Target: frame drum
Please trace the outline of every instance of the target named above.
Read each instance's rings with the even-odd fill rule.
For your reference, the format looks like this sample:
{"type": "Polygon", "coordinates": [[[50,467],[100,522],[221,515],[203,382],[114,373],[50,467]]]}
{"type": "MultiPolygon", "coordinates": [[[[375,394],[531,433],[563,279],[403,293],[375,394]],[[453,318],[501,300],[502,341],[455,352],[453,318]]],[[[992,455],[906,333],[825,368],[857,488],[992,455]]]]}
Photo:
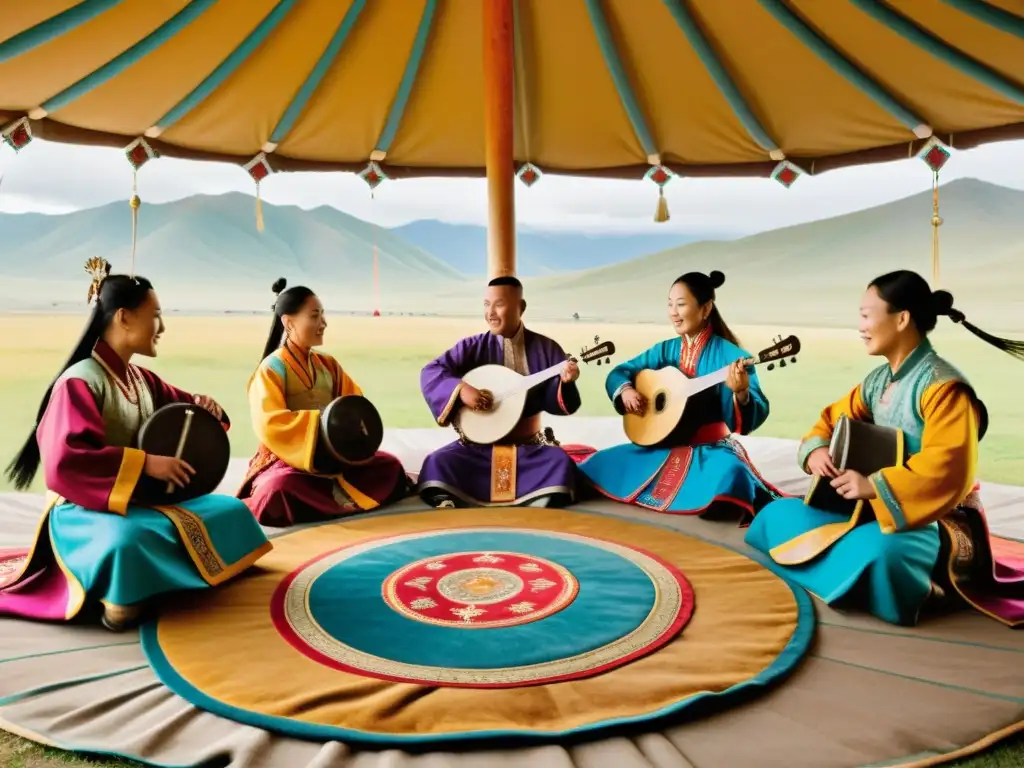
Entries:
{"type": "Polygon", "coordinates": [[[379,449],[383,439],[383,424],[378,411],[368,399],[360,395],[350,395],[334,399],[322,412],[320,420],[320,433],[314,462],[321,471],[339,462],[343,464],[357,464],[371,459],[379,449]]]}
{"type": "Polygon", "coordinates": [[[184,489],[173,486],[168,491],[168,483],[143,475],[138,486],[139,500],[149,504],[172,505],[214,492],[225,476],[230,459],[230,442],[222,423],[205,409],[192,403],[173,403],[160,408],[143,424],[138,437],[138,447],[148,454],[176,457],[188,463],[196,472],[184,489]]]}
{"type": "MultiPolygon", "coordinates": [[[[853,470],[867,477],[882,469],[903,464],[906,458],[902,430],[881,426],[868,422],[851,419],[844,413],[837,422],[828,451],[834,466],[840,471],[853,470]]],[[[815,477],[805,499],[805,504],[827,511],[853,515],[859,500],[842,498],[831,486],[828,478],[815,477]]]]}

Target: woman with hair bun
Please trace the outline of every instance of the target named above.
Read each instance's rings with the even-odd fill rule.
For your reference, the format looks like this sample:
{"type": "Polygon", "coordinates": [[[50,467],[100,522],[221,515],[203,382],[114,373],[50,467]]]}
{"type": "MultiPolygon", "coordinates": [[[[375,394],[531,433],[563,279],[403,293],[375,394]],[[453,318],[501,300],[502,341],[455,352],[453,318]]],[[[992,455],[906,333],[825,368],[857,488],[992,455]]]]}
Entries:
{"type": "Polygon", "coordinates": [[[276,296],[271,327],[259,365],[248,385],[251,420],[260,443],[238,494],[262,525],[279,527],[375,509],[405,496],[411,486],[398,457],[379,451],[367,463],[346,467],[344,474],[323,474],[314,464],[321,411],[337,397],[363,394],[360,388],[333,357],[313,349],[323,344],[327,324],[322,303],[311,289],[300,285],[285,290],[287,280],[280,278],[271,286],[276,296]]]}
{"type": "Polygon", "coordinates": [[[965,377],[936,353],[927,337],[941,316],[947,316],[997,348],[1024,360],[1024,344],[992,336],[966,321],[947,291],[932,291],[923,276],[901,269],[872,280],[861,302],[859,332],[869,354],[887,359],[842,399],[827,407],[799,447],[798,462],[803,470],[828,482],[843,498],[867,502],[859,519],[811,507],[799,499],[780,499],[757,514],[746,536],[746,543],[788,564],[788,576],[828,603],[856,603],[889,623],[914,626],[924,610],[958,595],[981,611],[1014,627],[1024,622],[1024,568],[995,562],[975,479],[979,445],[988,423],[987,409],[965,377]],[[908,459],[901,465],[887,468],[866,477],[852,470],[840,472],[830,459],[829,446],[835,425],[841,416],[903,430],[908,459]],[[1000,573],[997,586],[993,566],[1000,573]]]}
{"type": "Polygon", "coordinates": [[[138,622],[150,600],[166,593],[215,586],[245,570],[272,547],[244,504],[231,496],[209,493],[171,507],[144,507],[135,502],[137,487],[143,475],[185,487],[195,471],[184,460],[145,453],[135,447],[142,424],[160,407],[177,402],[195,403],[216,416],[227,430],[229,419],[209,396],[188,394],[131,361],[134,356],[156,357],[158,341],[164,330],[161,306],[150,282],[143,277],[113,274],[107,261],[94,257],[85,266],[93,278],[87,299],[93,304],[84,333],[39,404],[35,426],[6,474],[20,491],[30,485],[41,463],[50,497],[33,546],[20,572],[0,588],[0,614],[52,620],[71,620],[84,610],[102,609],[102,624],[116,632],[138,622]]]}
{"type": "Polygon", "coordinates": [[[668,297],[668,314],[675,336],[616,366],[606,378],[606,391],[618,413],[642,413],[649,405],[633,386],[640,370],[677,367],[690,378],[731,366],[727,380],[691,398],[680,425],[673,434],[673,445],[648,448],[627,443],[597,452],[579,465],[581,472],[600,493],[616,501],[635,504],[654,511],[681,514],[698,514],[710,511],[734,510],[747,515],[780,494],[762,479],[733,433],[748,435],[762,425],[769,414],[769,404],[758,383],[756,372],[749,372],[739,362],[748,356],[724,321],[716,305],[716,290],[725,283],[725,274],[715,270],[708,275],[696,271],[682,275],[672,284],[668,297]]]}

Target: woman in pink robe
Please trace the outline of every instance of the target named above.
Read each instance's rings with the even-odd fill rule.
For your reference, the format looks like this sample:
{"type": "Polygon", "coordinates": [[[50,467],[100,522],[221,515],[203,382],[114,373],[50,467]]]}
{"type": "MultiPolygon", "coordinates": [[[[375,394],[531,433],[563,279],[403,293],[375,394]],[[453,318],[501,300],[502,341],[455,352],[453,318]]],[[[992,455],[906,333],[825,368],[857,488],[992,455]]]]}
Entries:
{"type": "Polygon", "coordinates": [[[193,402],[210,411],[228,428],[228,418],[210,397],[190,395],[130,362],[134,354],[155,358],[157,342],[164,329],[159,302],[147,279],[107,274],[110,266],[97,258],[86,266],[95,272],[90,297],[96,299],[85,333],[40,404],[36,426],[6,474],[19,490],[28,488],[42,463],[49,495],[33,546],[27,553],[0,555],[0,565],[17,562],[15,573],[0,573],[0,614],[52,620],[71,620],[85,610],[103,607],[102,620],[109,629],[120,630],[138,621],[145,606],[162,593],[215,586],[245,570],[272,547],[245,505],[228,495],[207,494],[176,505],[156,508],[136,503],[136,489],[143,475],[183,487],[189,483],[193,468],[180,459],[145,453],[135,447],[140,428],[156,409],[173,402],[193,402]],[[182,541],[182,531],[189,532],[189,547],[182,541]]]}

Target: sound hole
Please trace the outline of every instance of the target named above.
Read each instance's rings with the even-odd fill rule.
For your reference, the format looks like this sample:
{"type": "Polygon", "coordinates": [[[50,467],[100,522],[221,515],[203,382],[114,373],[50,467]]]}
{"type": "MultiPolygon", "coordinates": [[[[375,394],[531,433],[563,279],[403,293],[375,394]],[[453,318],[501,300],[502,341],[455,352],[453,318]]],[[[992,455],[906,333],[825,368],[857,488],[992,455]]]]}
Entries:
{"type": "Polygon", "coordinates": [[[654,405],[655,411],[659,413],[663,411],[665,407],[666,403],[666,395],[664,392],[660,392],[655,395],[654,401],[654,405]]]}

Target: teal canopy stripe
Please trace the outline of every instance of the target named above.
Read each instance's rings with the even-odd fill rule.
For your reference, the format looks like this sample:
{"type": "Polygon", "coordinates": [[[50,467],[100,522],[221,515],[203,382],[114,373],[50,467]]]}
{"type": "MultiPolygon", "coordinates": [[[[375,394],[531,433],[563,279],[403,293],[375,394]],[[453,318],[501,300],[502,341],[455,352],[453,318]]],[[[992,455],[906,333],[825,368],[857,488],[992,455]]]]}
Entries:
{"type": "Polygon", "coordinates": [[[778,145],[768,134],[740,92],[697,22],[686,5],[686,0],[663,0],[675,20],[721,93],[748,134],[761,148],[770,153],[777,153],[781,151],[778,145]]]}
{"type": "Polygon", "coordinates": [[[398,131],[420,67],[429,37],[438,0],[426,0],[424,8],[402,78],[383,130],[375,148],[379,152],[387,153],[398,131]]]}
{"type": "Polygon", "coordinates": [[[774,17],[777,22],[789,31],[802,43],[838,74],[872,100],[892,117],[921,138],[931,135],[931,129],[927,122],[898,101],[868,75],[821,36],[781,0],[758,0],[763,8],[774,17]]]}
{"type": "Polygon", "coordinates": [[[976,20],[994,28],[1013,34],[1019,38],[1024,39],[1024,18],[1004,9],[979,0],[941,0],[941,1],[964,14],[972,17],[976,20]]]}
{"type": "Polygon", "coordinates": [[[647,156],[658,156],[659,152],[654,142],[646,120],[625,71],[603,9],[602,0],[585,0],[595,34],[605,62],[624,108],[631,123],[637,138],[647,156]]]}
{"type": "Polygon", "coordinates": [[[5,62],[47,43],[87,22],[121,3],[124,0],[84,0],[84,1],[0,43],[0,64],[5,62]]]}
{"type": "Polygon", "coordinates": [[[849,0],[853,5],[866,14],[903,38],[954,69],[1007,98],[1024,105],[1024,87],[1012,82],[999,73],[948,44],[901,14],[887,6],[874,0],[849,0]]]}
{"type": "Polygon", "coordinates": [[[190,0],[189,4],[147,36],[104,65],[61,92],[47,100],[41,107],[48,113],[55,112],[102,85],[123,72],[172,38],[213,5],[216,0],[190,0]]]}
{"type": "Polygon", "coordinates": [[[286,110],[272,133],[270,141],[275,144],[282,142],[292,129],[318,88],[322,80],[340,52],[349,34],[354,27],[366,5],[366,0],[354,0],[340,22],[338,27],[321,56],[286,110]]]}
{"type": "Polygon", "coordinates": [[[281,0],[260,23],[232,52],[219,66],[199,84],[180,102],[158,121],[155,126],[162,132],[180,120],[201,103],[232,74],[265,40],[291,10],[298,0],[281,0]]]}

